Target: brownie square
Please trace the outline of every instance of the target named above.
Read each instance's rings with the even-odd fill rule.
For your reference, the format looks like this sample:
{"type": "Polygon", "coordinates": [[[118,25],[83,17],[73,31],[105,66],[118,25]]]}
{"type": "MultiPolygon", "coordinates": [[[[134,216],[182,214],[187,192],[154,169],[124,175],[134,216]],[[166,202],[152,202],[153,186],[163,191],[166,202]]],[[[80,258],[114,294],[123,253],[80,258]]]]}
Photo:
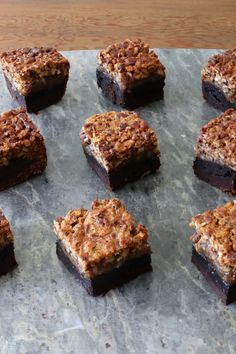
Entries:
{"type": "Polygon", "coordinates": [[[8,221],[4,215],[2,210],[0,208],[0,276],[6,274],[16,267],[17,265],[15,258],[14,251],[14,242],[13,235],[10,229],[10,226],[8,221]]]}
{"type": "Polygon", "coordinates": [[[37,128],[25,112],[24,108],[10,110],[12,111],[2,113],[0,116],[0,191],[24,181],[33,176],[42,173],[46,167],[47,161],[46,150],[43,137],[42,136],[37,128]]]}
{"type": "Polygon", "coordinates": [[[157,170],[160,166],[160,152],[157,139],[154,132],[135,112],[124,111],[122,112],[107,112],[102,114],[98,114],[88,118],[82,128],[80,136],[82,145],[88,162],[103,182],[107,189],[113,190],[123,185],[128,182],[132,181],[157,170]]]}
{"type": "Polygon", "coordinates": [[[95,296],[105,293],[111,289],[133,279],[141,274],[152,270],[151,265],[151,252],[148,240],[148,234],[146,228],[140,224],[136,225],[132,217],[126,210],[123,204],[117,199],[110,199],[108,200],[95,200],[92,204],[91,211],[84,209],[80,209],[70,210],[63,219],[61,216],[54,221],[54,231],[58,237],[57,246],[57,255],[70,272],[76,275],[82,285],[90,295],[95,296]]]}
{"type": "Polygon", "coordinates": [[[96,72],[98,85],[102,90],[103,95],[115,104],[128,109],[134,109],[139,106],[142,106],[163,98],[164,93],[163,89],[165,84],[165,68],[154,51],[150,50],[148,45],[144,43],[139,39],[132,41],[128,39],[126,40],[109,46],[98,53],[98,61],[99,65],[96,72]]]}
{"type": "Polygon", "coordinates": [[[225,305],[229,304],[236,301],[236,236],[235,232],[236,226],[236,201],[231,201],[213,210],[208,210],[193,217],[190,226],[195,227],[195,232],[191,239],[193,246],[192,261],[207,280],[210,286],[214,289],[216,293],[225,305]]]}
{"type": "Polygon", "coordinates": [[[211,57],[205,67],[201,72],[203,97],[207,100],[209,104],[218,109],[224,111],[230,108],[236,108],[236,48],[225,51],[221,54],[217,54],[211,57]]]}
{"type": "Polygon", "coordinates": [[[231,194],[236,194],[236,112],[234,109],[230,109],[208,122],[205,126],[202,127],[197,141],[195,150],[196,152],[195,160],[193,166],[194,172],[200,179],[222,190],[231,194]]]}
{"type": "Polygon", "coordinates": [[[28,112],[37,112],[42,109],[61,100],[65,92],[69,74],[69,61],[54,49],[41,47],[39,48],[25,48],[1,53],[0,58],[1,65],[8,89],[13,99],[17,101],[21,106],[25,107],[28,112]]]}

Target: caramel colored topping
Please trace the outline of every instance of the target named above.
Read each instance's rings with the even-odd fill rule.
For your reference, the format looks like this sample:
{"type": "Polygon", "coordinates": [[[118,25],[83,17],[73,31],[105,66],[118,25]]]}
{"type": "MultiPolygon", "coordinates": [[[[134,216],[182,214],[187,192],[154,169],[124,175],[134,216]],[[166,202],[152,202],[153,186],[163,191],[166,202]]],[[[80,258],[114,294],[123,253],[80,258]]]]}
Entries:
{"type": "Polygon", "coordinates": [[[0,209],[0,249],[4,248],[6,246],[10,243],[13,243],[13,237],[12,233],[10,229],[10,226],[8,221],[4,215],[2,209],[0,209]]]}
{"type": "Polygon", "coordinates": [[[92,116],[86,120],[81,132],[81,140],[83,145],[91,150],[91,151],[100,163],[108,170],[114,168],[125,160],[133,156],[137,157],[145,152],[149,152],[160,156],[157,139],[153,130],[149,128],[147,124],[134,112],[127,111],[117,112],[114,111],[92,116]]]}
{"type": "Polygon", "coordinates": [[[124,86],[126,86],[133,81],[157,75],[162,77],[165,76],[165,67],[162,65],[154,51],[150,51],[149,46],[143,42],[139,39],[133,41],[126,39],[125,41],[113,44],[109,46],[105,49],[99,52],[98,56],[98,60],[100,67],[106,71],[117,80],[118,83],[124,86]]]}
{"type": "Polygon", "coordinates": [[[202,80],[211,82],[220,87],[230,102],[236,102],[236,48],[225,51],[225,53],[217,54],[210,58],[206,66],[201,73],[202,80]]]}
{"type": "Polygon", "coordinates": [[[59,217],[54,222],[54,230],[63,247],[67,253],[84,277],[90,278],[121,265],[129,258],[135,257],[144,254],[150,253],[150,247],[147,240],[148,235],[145,227],[141,225],[135,225],[134,221],[130,214],[126,211],[124,206],[118,199],[111,199],[109,200],[95,200],[92,204],[92,210],[90,211],[83,209],[70,210],[64,218],[59,217]]]}
{"type": "Polygon", "coordinates": [[[20,94],[27,95],[38,82],[44,82],[47,77],[62,75],[68,76],[69,70],[69,61],[59,53],[56,49],[39,47],[41,48],[25,48],[1,53],[0,58],[1,67],[4,73],[13,84],[20,94]]]}
{"type": "Polygon", "coordinates": [[[234,170],[236,170],[236,111],[232,109],[228,109],[226,112],[208,122],[206,125],[201,128],[200,134],[197,140],[196,149],[196,156],[204,159],[214,161],[232,168],[234,170]]]}
{"type": "Polygon", "coordinates": [[[224,280],[229,281],[236,281],[236,201],[231,201],[213,210],[214,211],[208,210],[201,214],[199,214],[192,218],[192,223],[189,225],[196,228],[196,233],[191,238],[195,248],[198,252],[203,254],[216,266],[224,280]]]}
{"type": "Polygon", "coordinates": [[[45,153],[44,141],[42,136],[37,128],[25,112],[25,108],[20,108],[18,109],[14,109],[10,111],[2,113],[0,116],[0,167],[7,165],[11,159],[12,159],[24,156],[25,157],[29,157],[36,153],[38,154],[43,146],[43,156],[45,153]]]}

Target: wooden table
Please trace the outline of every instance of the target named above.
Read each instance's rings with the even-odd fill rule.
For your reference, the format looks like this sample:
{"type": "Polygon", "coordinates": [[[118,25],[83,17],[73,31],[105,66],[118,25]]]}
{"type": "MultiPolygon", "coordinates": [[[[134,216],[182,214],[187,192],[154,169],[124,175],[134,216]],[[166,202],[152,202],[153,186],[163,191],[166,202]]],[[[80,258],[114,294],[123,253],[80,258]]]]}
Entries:
{"type": "Polygon", "coordinates": [[[101,48],[114,41],[128,37],[134,38],[139,37],[150,43],[152,47],[194,47],[217,48],[228,48],[236,45],[236,0],[230,0],[110,0],[1,0],[0,7],[0,49],[5,50],[15,47],[41,45],[55,46],[62,50],[101,48]]]}

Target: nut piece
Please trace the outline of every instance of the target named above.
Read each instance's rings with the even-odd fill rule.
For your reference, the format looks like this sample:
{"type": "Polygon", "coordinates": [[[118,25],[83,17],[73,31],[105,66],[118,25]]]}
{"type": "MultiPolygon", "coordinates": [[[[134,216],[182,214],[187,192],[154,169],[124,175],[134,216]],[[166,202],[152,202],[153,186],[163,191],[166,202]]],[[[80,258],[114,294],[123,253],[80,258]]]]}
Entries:
{"type": "Polygon", "coordinates": [[[4,215],[2,209],[0,209],[0,250],[8,245],[8,244],[13,243],[13,235],[10,229],[10,226],[8,221],[4,215]]]}
{"type": "Polygon", "coordinates": [[[134,81],[153,76],[158,76],[165,77],[165,68],[159,60],[157,56],[154,51],[150,51],[148,45],[144,43],[139,39],[133,41],[126,39],[125,41],[113,44],[102,50],[98,54],[98,61],[101,69],[107,71],[111,76],[115,78],[118,83],[122,86],[127,86],[134,81]]]}
{"type": "Polygon", "coordinates": [[[227,98],[227,100],[233,103],[236,102],[236,48],[225,51],[220,54],[216,54],[210,58],[207,64],[201,73],[201,77],[203,81],[208,81],[214,84],[220,88],[224,93],[227,98]]]}

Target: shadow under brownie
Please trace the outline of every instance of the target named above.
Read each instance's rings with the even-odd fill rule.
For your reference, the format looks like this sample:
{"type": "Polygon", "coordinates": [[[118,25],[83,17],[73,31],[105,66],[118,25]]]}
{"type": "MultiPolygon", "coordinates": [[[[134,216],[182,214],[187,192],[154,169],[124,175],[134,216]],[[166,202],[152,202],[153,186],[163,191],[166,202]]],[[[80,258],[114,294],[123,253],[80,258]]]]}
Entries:
{"type": "Polygon", "coordinates": [[[84,209],[79,209],[71,210],[66,214],[65,218],[57,218],[54,222],[54,229],[58,239],[57,244],[57,255],[70,272],[77,276],[80,282],[90,295],[95,296],[103,294],[111,289],[137,277],[138,275],[152,270],[151,264],[150,247],[147,240],[148,236],[146,228],[139,224],[136,226],[133,219],[118,199],[111,199],[109,200],[98,200],[93,202],[91,211],[84,209]]]}
{"type": "Polygon", "coordinates": [[[18,102],[22,106],[26,108],[28,112],[37,112],[42,109],[61,100],[65,92],[69,74],[69,61],[54,49],[41,47],[39,48],[25,48],[2,53],[0,57],[1,64],[7,86],[12,98],[18,102]]]}
{"type": "Polygon", "coordinates": [[[15,186],[17,184],[27,180],[35,175],[42,173],[46,167],[47,163],[46,149],[45,147],[44,140],[38,129],[26,114],[24,108],[21,108],[2,113],[0,117],[0,190],[15,186]]]}
{"type": "Polygon", "coordinates": [[[95,115],[87,119],[81,130],[81,142],[88,162],[103,182],[107,189],[113,190],[123,185],[128,182],[132,181],[155,171],[160,167],[160,152],[157,139],[153,130],[149,128],[145,122],[134,112],[126,111],[121,112],[108,112],[101,114],[95,115]]]}
{"type": "Polygon", "coordinates": [[[99,52],[98,57],[99,66],[96,71],[97,83],[102,90],[103,95],[115,104],[128,109],[134,109],[140,106],[148,104],[156,100],[162,99],[164,95],[163,89],[165,84],[165,67],[162,65],[154,51],[150,51],[148,45],[139,40],[132,41],[127,39],[123,42],[116,43],[99,52]]]}
{"type": "Polygon", "coordinates": [[[214,211],[208,210],[193,217],[190,226],[194,227],[196,231],[191,237],[191,240],[193,244],[192,262],[203,275],[214,290],[223,303],[226,305],[236,301],[236,241],[235,237],[236,215],[236,201],[231,201],[213,210],[214,211]]]}
{"type": "Polygon", "coordinates": [[[2,210],[0,208],[0,276],[6,274],[12,270],[17,266],[17,263],[15,259],[14,248],[14,242],[13,235],[10,229],[10,226],[8,221],[4,215],[2,210]]]}
{"type": "Polygon", "coordinates": [[[201,179],[225,192],[236,194],[236,110],[230,109],[208,122],[206,125],[201,128],[201,132],[197,140],[195,151],[196,150],[195,160],[193,165],[194,173],[201,179]]]}

